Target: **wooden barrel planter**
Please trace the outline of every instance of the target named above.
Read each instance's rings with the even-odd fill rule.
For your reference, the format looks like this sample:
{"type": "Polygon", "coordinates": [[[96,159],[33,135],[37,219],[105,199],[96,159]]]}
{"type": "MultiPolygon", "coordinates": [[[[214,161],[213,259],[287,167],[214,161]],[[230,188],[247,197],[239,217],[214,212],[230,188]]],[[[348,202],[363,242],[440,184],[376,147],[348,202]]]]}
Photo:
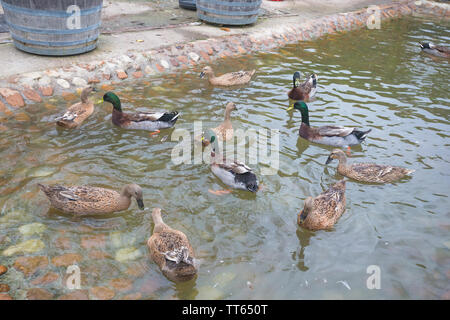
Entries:
{"type": "Polygon", "coordinates": [[[200,19],[210,23],[226,25],[243,25],[252,24],[256,22],[262,0],[197,0],[197,14],[200,19]]]}
{"type": "Polygon", "coordinates": [[[179,6],[182,8],[192,10],[196,10],[196,0],[179,0],[179,6]]]}
{"type": "Polygon", "coordinates": [[[19,49],[27,52],[41,55],[60,56],[79,54],[87,52],[96,48],[101,24],[101,12],[103,0],[0,0],[3,8],[8,26],[15,45],[19,49]]]}

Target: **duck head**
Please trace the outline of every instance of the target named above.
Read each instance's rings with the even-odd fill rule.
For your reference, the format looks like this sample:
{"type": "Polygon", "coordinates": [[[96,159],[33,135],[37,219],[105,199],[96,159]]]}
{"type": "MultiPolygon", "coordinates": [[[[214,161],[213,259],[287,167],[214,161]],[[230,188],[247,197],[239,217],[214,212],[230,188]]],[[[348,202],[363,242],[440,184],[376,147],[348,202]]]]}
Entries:
{"type": "Polygon", "coordinates": [[[136,199],[138,206],[141,210],[144,210],[143,195],[143,194],[142,190],[140,186],[136,184],[130,184],[125,186],[122,192],[122,194],[128,197],[129,198],[133,197],[136,199]]]}
{"type": "Polygon", "coordinates": [[[298,71],[296,71],[293,75],[293,87],[296,88],[300,85],[301,81],[301,73],[298,71]]]}
{"type": "Polygon", "coordinates": [[[200,78],[203,78],[206,74],[207,76],[211,76],[213,75],[213,71],[211,67],[210,66],[206,66],[206,68],[205,66],[200,74],[200,78]]]}
{"type": "Polygon", "coordinates": [[[346,160],[346,156],[344,152],[340,149],[334,149],[327,159],[325,164],[329,164],[333,159],[338,159],[339,161],[344,160],[346,160]]]}
{"type": "Polygon", "coordinates": [[[103,101],[110,102],[116,110],[122,112],[120,99],[118,97],[115,93],[111,92],[107,92],[103,97],[103,101]]]}
{"type": "Polygon", "coordinates": [[[430,42],[426,42],[422,43],[419,42],[419,44],[422,50],[423,49],[434,49],[435,47],[435,45],[434,44],[430,42]]]}

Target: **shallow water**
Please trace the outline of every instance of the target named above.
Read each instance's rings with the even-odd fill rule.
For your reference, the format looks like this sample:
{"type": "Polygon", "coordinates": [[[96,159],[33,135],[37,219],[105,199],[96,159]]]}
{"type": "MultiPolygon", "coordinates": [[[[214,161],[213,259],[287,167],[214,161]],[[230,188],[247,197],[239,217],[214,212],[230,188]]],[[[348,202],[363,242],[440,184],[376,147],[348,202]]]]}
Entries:
{"type": "MultiPolygon", "coordinates": [[[[0,251],[30,239],[41,239],[46,248],[25,255],[44,255],[51,258],[67,253],[81,253],[82,289],[108,285],[111,279],[122,278],[133,280],[133,288],[126,292],[116,292],[115,299],[136,291],[148,299],[339,299],[380,298],[384,299],[443,298],[450,288],[449,135],[449,61],[430,57],[420,52],[417,42],[425,39],[448,45],[450,38],[448,23],[417,18],[408,18],[384,23],[380,30],[361,30],[288,46],[272,52],[222,60],[214,66],[218,73],[241,68],[257,68],[257,75],[249,86],[231,89],[213,88],[198,76],[200,68],[141,82],[129,82],[115,90],[121,98],[124,110],[175,109],[183,112],[175,128],[193,130],[193,121],[203,121],[203,127],[216,126],[222,121],[225,102],[232,101],[239,107],[232,115],[234,129],[278,129],[280,133],[279,171],[274,175],[261,175],[262,164],[252,165],[265,188],[255,196],[243,190],[220,196],[207,192],[225,188],[205,164],[176,164],[169,160],[176,141],[171,141],[172,128],[152,137],[146,132],[125,131],[111,125],[111,104],[97,104],[95,112],[79,130],[69,131],[56,128],[52,121],[71,102],[53,98],[44,103],[25,107],[23,115],[1,124],[0,147],[0,251]],[[309,104],[311,125],[338,124],[372,129],[365,143],[352,149],[352,161],[367,161],[408,167],[416,170],[412,177],[389,185],[370,185],[348,180],[346,211],[331,231],[310,232],[297,226],[296,219],[306,197],[318,194],[342,177],[336,173],[336,160],[326,167],[325,162],[332,148],[311,144],[299,137],[300,112],[286,111],[288,90],[295,70],[319,74],[319,87],[316,99],[309,104]],[[36,183],[90,184],[118,189],[131,181],[143,186],[146,211],[140,211],[134,201],[128,210],[105,217],[75,218],[49,208],[49,202],[37,188],[36,183]],[[151,207],[162,206],[165,223],[186,233],[202,262],[197,279],[176,285],[166,279],[149,259],[146,242],[152,231],[151,207]],[[369,265],[378,265],[381,271],[381,289],[369,290],[366,285],[369,265]],[[106,253],[106,258],[94,259],[81,240],[88,236],[98,236],[94,248],[106,253]],[[31,223],[41,223],[38,233],[20,232],[18,228],[31,223]]],[[[63,276],[67,269],[51,265],[27,279],[11,266],[21,253],[0,257],[0,263],[11,267],[1,280],[9,284],[14,298],[24,298],[34,279],[51,270],[63,276]]],[[[70,292],[60,280],[44,287],[57,296],[70,292]]],[[[103,91],[91,99],[98,102],[103,91]]]]}

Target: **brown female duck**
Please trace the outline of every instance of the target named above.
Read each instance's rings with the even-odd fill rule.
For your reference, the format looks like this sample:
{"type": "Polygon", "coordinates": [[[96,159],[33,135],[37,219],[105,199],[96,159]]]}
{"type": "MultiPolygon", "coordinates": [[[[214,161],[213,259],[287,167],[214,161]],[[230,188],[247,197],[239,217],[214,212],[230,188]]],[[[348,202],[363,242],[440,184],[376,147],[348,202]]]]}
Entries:
{"type": "Polygon", "coordinates": [[[303,210],[298,214],[297,223],[301,226],[313,231],[315,230],[328,229],[332,228],[337,221],[345,211],[346,200],[345,191],[346,186],[345,184],[345,180],[341,180],[333,185],[327,190],[315,198],[309,197],[305,199],[303,210]]]}
{"type": "Polygon", "coordinates": [[[141,187],[135,184],[125,185],[120,193],[113,190],[98,187],[88,186],[67,186],[55,185],[49,186],[38,184],[40,188],[46,195],[50,201],[52,206],[61,211],[78,215],[107,214],[113,212],[127,210],[131,203],[131,197],[135,198],[140,209],[143,211],[144,207],[141,187]]]}
{"type": "Polygon", "coordinates": [[[197,264],[194,251],[187,237],[183,232],[173,229],[164,223],[161,216],[161,208],[155,208],[152,212],[152,216],[154,223],[154,227],[153,232],[147,243],[150,253],[151,258],[159,267],[164,275],[171,281],[187,281],[193,279],[197,273],[197,264]]]}
{"type": "Polygon", "coordinates": [[[226,86],[241,85],[250,82],[251,78],[255,74],[256,70],[246,71],[241,70],[236,72],[227,73],[217,77],[215,76],[213,71],[210,66],[205,66],[199,77],[203,78],[206,74],[211,85],[218,86],[226,86]]]}
{"type": "Polygon", "coordinates": [[[372,183],[391,183],[400,179],[414,172],[415,170],[387,165],[380,165],[372,163],[359,163],[347,164],[347,158],[344,152],[339,149],[334,149],[325,163],[328,164],[334,159],[338,159],[339,163],[337,169],[339,174],[360,181],[372,183]]]}
{"type": "Polygon", "coordinates": [[[62,127],[69,128],[73,128],[77,127],[83,123],[94,111],[94,104],[88,100],[88,95],[93,91],[97,90],[93,87],[87,87],[82,90],[81,95],[81,102],[76,103],[69,107],[65,113],[61,116],[55,119],[57,124],[62,127]]]}

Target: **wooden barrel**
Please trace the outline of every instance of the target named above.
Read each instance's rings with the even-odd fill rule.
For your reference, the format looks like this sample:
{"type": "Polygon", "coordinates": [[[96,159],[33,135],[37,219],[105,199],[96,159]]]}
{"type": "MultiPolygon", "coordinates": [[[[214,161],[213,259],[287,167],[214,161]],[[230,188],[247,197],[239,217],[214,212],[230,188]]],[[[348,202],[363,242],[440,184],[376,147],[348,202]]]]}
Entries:
{"type": "Polygon", "coordinates": [[[96,48],[101,22],[101,12],[103,0],[0,0],[4,11],[6,20],[16,47],[21,50],[32,53],[41,55],[62,56],[84,53],[92,50],[96,48]]]}
{"type": "Polygon", "coordinates": [[[196,0],[179,0],[179,6],[182,8],[192,10],[196,10],[196,0]]]}
{"type": "Polygon", "coordinates": [[[262,0],[197,0],[197,14],[200,19],[211,23],[227,25],[245,25],[255,23],[257,19],[259,10],[262,0]]]}

